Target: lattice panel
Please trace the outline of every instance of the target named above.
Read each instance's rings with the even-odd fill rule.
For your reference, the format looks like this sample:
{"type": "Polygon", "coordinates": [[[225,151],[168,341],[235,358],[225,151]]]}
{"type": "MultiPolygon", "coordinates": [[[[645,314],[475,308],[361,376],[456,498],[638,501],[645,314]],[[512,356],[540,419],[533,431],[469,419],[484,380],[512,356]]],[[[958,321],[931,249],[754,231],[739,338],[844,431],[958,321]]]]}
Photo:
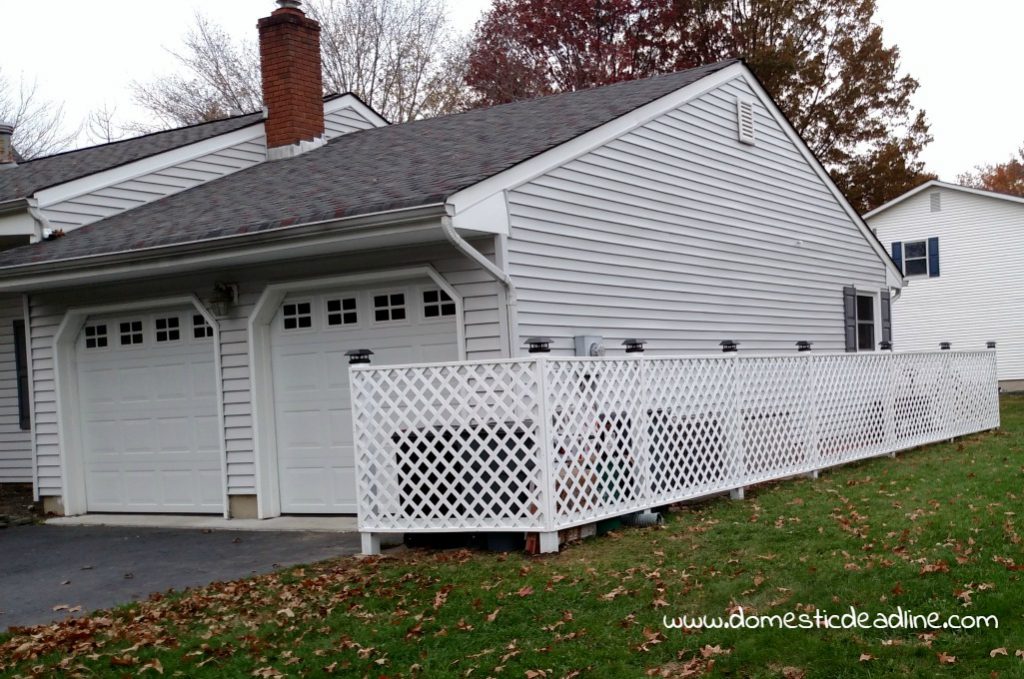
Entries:
{"type": "Polygon", "coordinates": [[[782,477],[817,468],[817,455],[811,440],[810,420],[814,412],[807,398],[814,377],[806,356],[796,356],[738,359],[739,403],[739,420],[744,470],[742,477],[748,483],[782,477]]]}
{"type": "Polygon", "coordinates": [[[352,372],[353,412],[357,457],[357,479],[361,529],[450,530],[473,528],[530,528],[544,525],[545,478],[537,440],[540,411],[537,366],[528,362],[448,364],[435,367],[408,367],[352,372]]]}
{"type": "Polygon", "coordinates": [[[647,452],[648,427],[640,360],[561,361],[550,360],[545,362],[547,407],[551,417],[550,450],[554,481],[554,515],[557,523],[574,523],[589,517],[621,514],[642,505],[649,495],[648,487],[647,452]]]}
{"type": "Polygon", "coordinates": [[[375,531],[550,530],[823,468],[995,427],[999,421],[995,351],[925,353],[804,354],[691,358],[560,359],[540,358],[352,370],[352,396],[361,530],[375,531]]]}
{"type": "Polygon", "coordinates": [[[736,362],[710,358],[706,359],[669,359],[644,361],[649,439],[649,487],[653,504],[664,504],[683,496],[696,497],[731,488],[731,482],[741,474],[742,463],[735,454],[738,431],[735,424],[736,362]]]}

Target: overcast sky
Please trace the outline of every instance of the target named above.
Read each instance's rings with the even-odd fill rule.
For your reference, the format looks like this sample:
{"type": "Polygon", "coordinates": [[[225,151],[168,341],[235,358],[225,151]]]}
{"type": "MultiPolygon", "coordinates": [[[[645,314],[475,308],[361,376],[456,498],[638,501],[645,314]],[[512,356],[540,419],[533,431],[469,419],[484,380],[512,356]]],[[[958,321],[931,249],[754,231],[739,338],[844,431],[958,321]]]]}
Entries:
{"type": "MultiPolygon", "coordinates": [[[[927,111],[935,140],[923,156],[930,170],[951,181],[961,172],[979,163],[1003,161],[1024,142],[1024,88],[1019,86],[1020,26],[1024,24],[1024,4],[1017,0],[879,0],[879,18],[888,42],[900,45],[904,68],[922,83],[915,103],[927,111]]],[[[145,80],[176,66],[167,49],[176,48],[198,9],[235,35],[255,35],[255,21],[276,7],[270,0],[50,0],[46,3],[3,0],[3,27],[0,39],[0,69],[9,77],[21,74],[37,78],[46,97],[65,101],[69,119],[81,122],[91,110],[109,102],[124,118],[139,117],[131,104],[127,84],[134,79],[145,80]]],[[[490,0],[448,0],[458,29],[468,31],[490,0]]]]}

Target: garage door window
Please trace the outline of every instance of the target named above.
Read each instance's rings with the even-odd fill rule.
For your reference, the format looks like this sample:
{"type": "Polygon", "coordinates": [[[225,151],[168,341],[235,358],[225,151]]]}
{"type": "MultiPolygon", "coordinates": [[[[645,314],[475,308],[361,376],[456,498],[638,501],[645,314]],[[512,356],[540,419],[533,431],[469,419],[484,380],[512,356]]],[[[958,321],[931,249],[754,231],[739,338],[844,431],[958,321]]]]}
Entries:
{"type": "Polygon", "coordinates": [[[310,302],[285,303],[282,308],[283,328],[286,330],[307,329],[312,327],[312,314],[310,302]]]}
{"type": "Polygon", "coordinates": [[[358,323],[357,302],[356,298],[345,298],[341,299],[329,299],[326,301],[327,317],[327,322],[329,326],[354,325],[358,323]]]}
{"type": "Polygon", "coordinates": [[[443,290],[436,289],[423,291],[424,315],[425,318],[437,318],[449,316],[454,316],[456,313],[456,305],[450,296],[443,290]]]}
{"type": "Polygon", "coordinates": [[[135,321],[120,322],[120,345],[137,345],[143,343],[143,324],[140,319],[135,321]]]}
{"type": "Polygon", "coordinates": [[[213,327],[206,321],[205,317],[200,314],[195,314],[193,317],[193,335],[194,339],[202,339],[211,338],[213,335],[213,327]]]}
{"type": "Polygon", "coordinates": [[[107,326],[104,324],[98,324],[85,327],[85,345],[87,349],[96,349],[108,347],[107,326]]]}
{"type": "Polygon", "coordinates": [[[384,322],[405,320],[406,316],[405,297],[404,293],[389,293],[391,294],[374,295],[374,319],[378,322],[384,322]]]}
{"type": "Polygon", "coordinates": [[[180,323],[178,317],[167,317],[165,318],[156,318],[155,323],[156,332],[155,334],[157,343],[172,342],[180,341],[180,323]]]}

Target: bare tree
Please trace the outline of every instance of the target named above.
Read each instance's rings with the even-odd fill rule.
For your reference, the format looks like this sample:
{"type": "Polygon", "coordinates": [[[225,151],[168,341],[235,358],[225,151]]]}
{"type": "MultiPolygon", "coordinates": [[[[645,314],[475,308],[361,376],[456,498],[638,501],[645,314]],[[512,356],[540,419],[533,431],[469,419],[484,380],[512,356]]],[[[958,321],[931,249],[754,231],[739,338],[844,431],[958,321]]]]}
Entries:
{"type": "Polygon", "coordinates": [[[89,142],[95,144],[105,144],[121,140],[128,136],[129,131],[117,122],[117,106],[112,107],[105,101],[101,108],[95,110],[90,113],[85,125],[85,135],[89,142]]]}
{"type": "MultiPolygon", "coordinates": [[[[462,58],[466,49],[452,31],[444,0],[307,0],[306,12],[321,24],[321,42],[325,92],[354,92],[390,120],[403,121],[447,112],[458,104],[462,85],[462,58]]],[[[133,95],[137,103],[152,114],[160,127],[185,125],[258,110],[262,104],[258,55],[255,40],[237,40],[198,13],[180,52],[172,52],[183,68],[183,73],[160,76],[149,82],[132,82],[133,95]]]]}
{"type": "Polygon", "coordinates": [[[37,80],[28,81],[22,76],[16,85],[0,71],[0,121],[13,124],[15,128],[13,139],[14,147],[22,158],[31,159],[59,152],[70,148],[78,135],[79,129],[67,130],[63,105],[46,99],[40,94],[37,80]]]}

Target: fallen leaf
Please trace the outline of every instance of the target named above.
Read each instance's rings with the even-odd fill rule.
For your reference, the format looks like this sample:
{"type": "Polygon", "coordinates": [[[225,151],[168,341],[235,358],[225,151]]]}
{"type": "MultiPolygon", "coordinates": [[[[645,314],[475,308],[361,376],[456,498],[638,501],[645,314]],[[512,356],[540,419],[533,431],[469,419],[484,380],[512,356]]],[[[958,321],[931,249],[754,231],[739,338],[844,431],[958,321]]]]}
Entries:
{"type": "Polygon", "coordinates": [[[956,657],[948,654],[944,652],[937,652],[936,655],[940,664],[956,664],[956,657]]]}
{"type": "Polygon", "coordinates": [[[995,648],[990,651],[989,655],[993,658],[997,656],[1008,656],[1008,650],[1004,647],[998,647],[1000,648],[995,648]]]}

